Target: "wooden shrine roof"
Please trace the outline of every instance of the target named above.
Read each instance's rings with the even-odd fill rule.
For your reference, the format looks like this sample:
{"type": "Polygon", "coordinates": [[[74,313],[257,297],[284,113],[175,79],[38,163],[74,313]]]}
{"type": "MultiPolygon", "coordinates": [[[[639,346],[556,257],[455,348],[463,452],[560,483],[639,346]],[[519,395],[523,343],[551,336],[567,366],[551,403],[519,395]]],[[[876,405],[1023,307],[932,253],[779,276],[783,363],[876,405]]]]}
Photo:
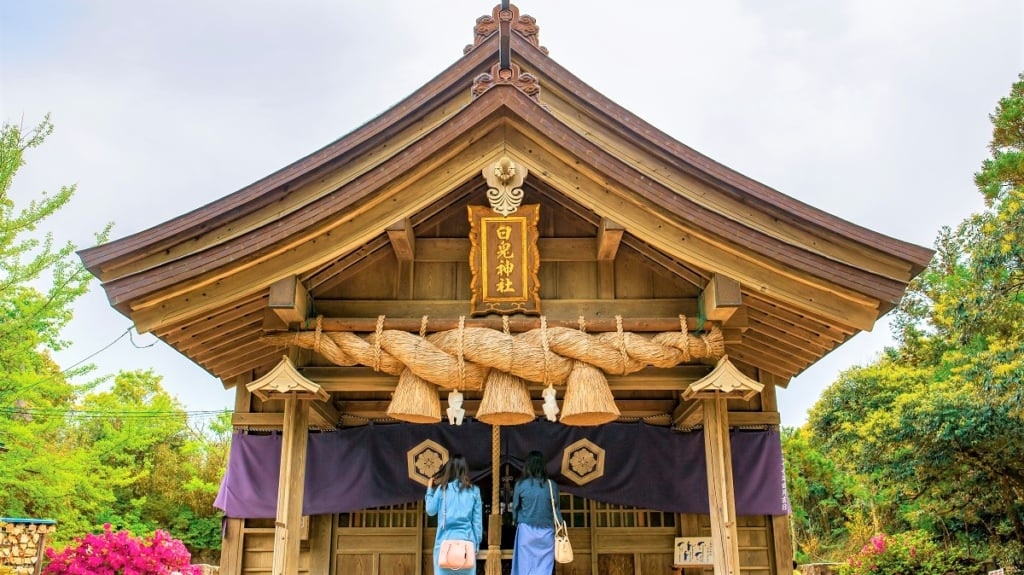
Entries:
{"type": "MultiPolygon", "coordinates": [[[[148,230],[79,252],[83,262],[101,281],[112,306],[226,383],[244,373],[265,373],[281,359],[280,349],[263,343],[270,285],[295,275],[322,309],[338,308],[374,316],[373,302],[331,302],[335,292],[370,266],[415,244],[416,262],[457,261],[465,256],[450,213],[465,214],[465,201],[487,189],[480,170],[505,153],[530,169],[526,193],[542,196],[555,213],[574,218],[595,231],[580,238],[548,238],[548,259],[572,258],[574,240],[591,261],[604,221],[610,218],[622,231],[622,246],[657,272],[702,290],[716,274],[738,281],[745,302],[726,347],[730,358],[788,380],[859,331],[868,329],[898,302],[910,280],[927,266],[933,251],[850,223],[792,198],[720,164],[667,135],[605,97],[555,62],[538,44],[535,23],[517,15],[510,41],[512,63],[520,74],[509,81],[480,82],[497,64],[498,32],[478,23],[476,42],[460,59],[412,94],[350,134],[244,188],[148,230]]],[[[386,300],[391,314],[452,313],[462,300],[419,302],[411,292],[366,300],[386,300]]],[[[643,303],[603,293],[588,308],[612,310],[609,300],[622,301],[623,309],[644,311],[643,303]]]]}

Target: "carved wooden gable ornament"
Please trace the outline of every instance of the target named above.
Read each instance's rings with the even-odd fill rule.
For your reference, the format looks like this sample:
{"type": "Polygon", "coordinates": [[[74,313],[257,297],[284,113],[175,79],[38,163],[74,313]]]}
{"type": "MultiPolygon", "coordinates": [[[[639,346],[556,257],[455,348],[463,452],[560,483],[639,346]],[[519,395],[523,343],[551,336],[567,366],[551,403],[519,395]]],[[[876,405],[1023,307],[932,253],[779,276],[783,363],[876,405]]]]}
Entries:
{"type": "Polygon", "coordinates": [[[507,157],[502,157],[497,163],[483,170],[489,188],[487,194],[490,206],[468,206],[471,245],[470,264],[472,274],[471,287],[471,315],[523,313],[537,315],[541,314],[538,275],[540,259],[537,243],[540,205],[520,205],[523,198],[522,184],[527,174],[526,167],[518,166],[507,157]]]}

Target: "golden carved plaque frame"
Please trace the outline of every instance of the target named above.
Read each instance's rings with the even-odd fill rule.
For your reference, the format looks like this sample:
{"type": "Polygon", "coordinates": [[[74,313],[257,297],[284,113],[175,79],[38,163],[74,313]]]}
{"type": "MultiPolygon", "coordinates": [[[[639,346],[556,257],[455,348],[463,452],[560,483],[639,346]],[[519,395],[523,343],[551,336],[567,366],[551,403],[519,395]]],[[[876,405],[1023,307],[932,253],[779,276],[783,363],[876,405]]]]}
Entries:
{"type": "Polygon", "coordinates": [[[540,257],[537,245],[539,235],[538,226],[540,206],[536,204],[520,206],[514,214],[503,216],[494,212],[489,206],[468,206],[471,248],[469,262],[472,274],[470,315],[483,315],[491,313],[506,314],[520,313],[537,315],[541,313],[538,276],[540,257]]]}

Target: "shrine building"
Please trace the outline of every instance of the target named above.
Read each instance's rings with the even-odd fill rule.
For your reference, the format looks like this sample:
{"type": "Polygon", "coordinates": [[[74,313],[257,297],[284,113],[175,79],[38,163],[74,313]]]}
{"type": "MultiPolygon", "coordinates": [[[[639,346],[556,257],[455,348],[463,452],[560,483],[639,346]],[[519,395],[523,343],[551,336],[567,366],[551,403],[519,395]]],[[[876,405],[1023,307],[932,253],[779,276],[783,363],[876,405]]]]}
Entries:
{"type": "Polygon", "coordinates": [[[484,498],[485,535],[477,570],[508,568],[514,531],[505,508],[526,453],[540,449],[559,488],[576,560],[556,567],[557,574],[790,575],[794,558],[780,442],[777,392],[808,367],[891,310],[931,258],[931,250],[879,234],[811,207],[713,161],[609,100],[557,63],[539,41],[538,22],[505,1],[477,21],[463,55],[425,85],[358,129],[250,185],[145,231],[79,252],[82,261],[102,282],[111,306],[236,391],[231,452],[217,505],[226,514],[221,575],[430,575],[437,518],[424,514],[426,482],[452,453],[465,454],[484,498]]]}

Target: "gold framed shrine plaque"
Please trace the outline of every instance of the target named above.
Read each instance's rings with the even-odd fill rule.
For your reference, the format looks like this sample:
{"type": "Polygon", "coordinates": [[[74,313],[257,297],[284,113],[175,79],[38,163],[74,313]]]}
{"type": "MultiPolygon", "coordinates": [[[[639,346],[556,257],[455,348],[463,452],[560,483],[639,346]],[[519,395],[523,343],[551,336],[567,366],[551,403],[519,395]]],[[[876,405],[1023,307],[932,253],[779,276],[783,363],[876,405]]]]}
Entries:
{"type": "Polygon", "coordinates": [[[512,214],[503,217],[487,206],[468,206],[471,248],[469,261],[472,274],[470,315],[481,315],[492,313],[506,314],[521,313],[539,315],[541,311],[540,306],[538,273],[540,260],[537,244],[539,235],[538,226],[540,205],[522,205],[512,214]]]}

